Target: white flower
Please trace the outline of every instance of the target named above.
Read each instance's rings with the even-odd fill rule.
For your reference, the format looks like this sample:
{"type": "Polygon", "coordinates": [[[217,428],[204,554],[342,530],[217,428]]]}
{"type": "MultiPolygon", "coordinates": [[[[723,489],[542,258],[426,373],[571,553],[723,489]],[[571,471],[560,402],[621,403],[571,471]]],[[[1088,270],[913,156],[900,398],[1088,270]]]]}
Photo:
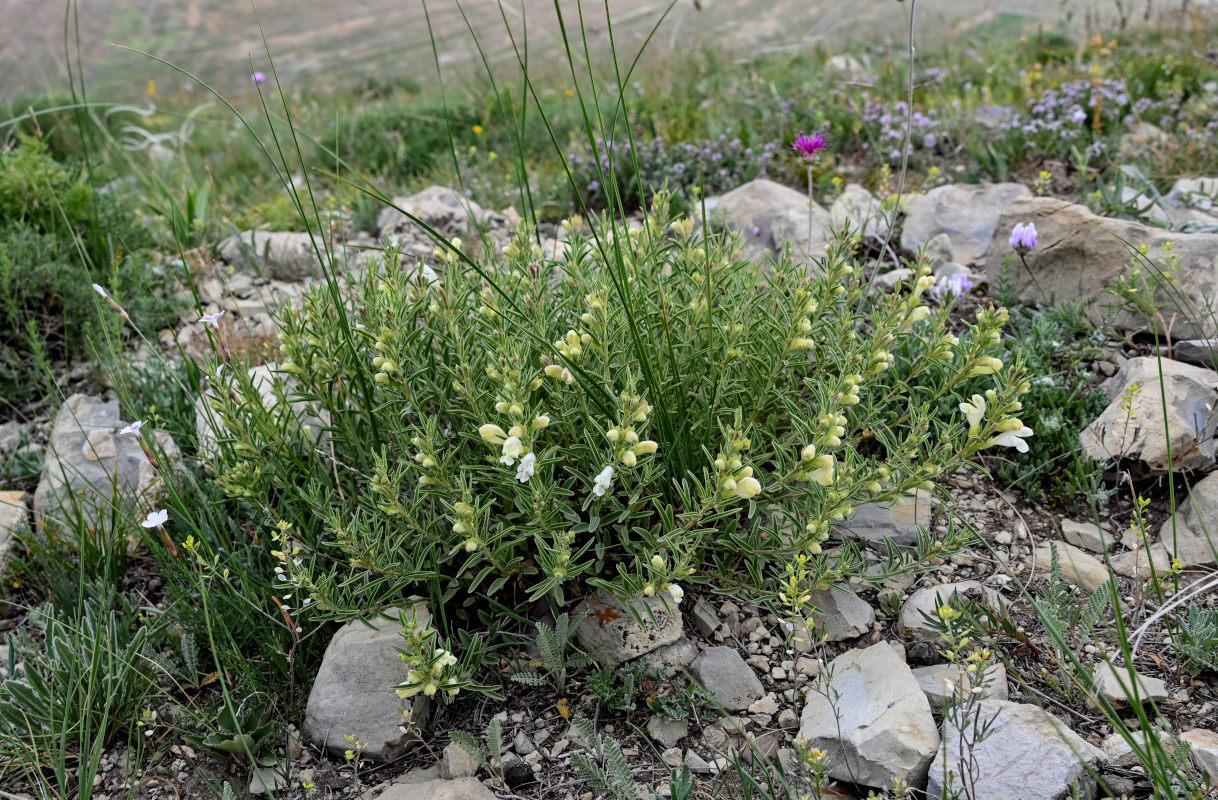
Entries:
{"type": "Polygon", "coordinates": [[[108,295],[103,287],[96,283],[92,283],[92,287],[102,298],[109,299],[108,295]]]}
{"type": "Polygon", "coordinates": [[[1026,425],[1015,430],[1003,432],[988,442],[987,446],[997,446],[1014,447],[1019,453],[1028,453],[1029,447],[1024,439],[1033,435],[1033,430],[1026,425]]]}
{"type": "Polygon", "coordinates": [[[499,462],[509,466],[515,463],[516,459],[521,457],[524,452],[524,446],[518,436],[510,436],[502,443],[502,455],[499,462]]]}
{"type": "Polygon", "coordinates": [[[595,496],[600,497],[604,496],[611,487],[614,470],[612,465],[604,467],[594,479],[594,483],[592,491],[595,496]]]}
{"type": "Polygon", "coordinates": [[[205,324],[209,324],[214,327],[218,327],[218,322],[225,315],[225,310],[221,310],[211,314],[201,316],[198,322],[205,324]]]}
{"type": "Polygon", "coordinates": [[[138,436],[141,435],[140,430],[143,425],[147,424],[147,420],[140,420],[142,421],[137,421],[130,424],[119,431],[120,436],[130,434],[138,436]]]}
{"type": "Polygon", "coordinates": [[[437,648],[433,654],[438,665],[442,666],[451,666],[457,664],[458,660],[453,654],[442,648],[437,648]]]}
{"type": "Polygon", "coordinates": [[[487,444],[494,445],[502,444],[507,437],[507,435],[500,426],[493,424],[485,424],[479,427],[479,433],[482,438],[487,444]]]}
{"type": "Polygon", "coordinates": [[[761,492],[762,487],[759,481],[755,477],[747,476],[738,481],[733,491],[736,496],[745,499],[749,499],[761,492]]]}
{"type": "Polygon", "coordinates": [[[662,590],[668,592],[674,601],[679,604],[682,600],[684,596],[684,591],[677,583],[667,583],[662,587],[662,590]]]}
{"type": "Polygon", "coordinates": [[[520,483],[526,483],[535,474],[536,456],[531,452],[526,454],[521,458],[517,469],[516,478],[520,483]]]}
{"type": "Polygon", "coordinates": [[[168,519],[168,511],[164,509],[150,512],[147,516],[141,523],[144,528],[153,528],[162,526],[168,519]]]}
{"type": "Polygon", "coordinates": [[[969,433],[975,435],[979,429],[981,421],[987,408],[985,398],[978,394],[974,394],[971,399],[972,403],[959,403],[959,410],[965,414],[969,424],[969,433]]]}

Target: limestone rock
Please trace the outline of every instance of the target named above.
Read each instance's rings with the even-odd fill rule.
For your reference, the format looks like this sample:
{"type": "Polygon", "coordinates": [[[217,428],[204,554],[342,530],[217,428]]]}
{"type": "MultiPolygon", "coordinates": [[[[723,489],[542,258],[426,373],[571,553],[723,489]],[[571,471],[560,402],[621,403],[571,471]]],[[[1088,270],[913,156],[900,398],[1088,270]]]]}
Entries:
{"type": "Polygon", "coordinates": [[[666,595],[626,600],[606,596],[592,597],[584,602],[579,613],[582,617],[576,632],[577,645],[604,665],[615,666],[676,642],[683,634],[682,616],[678,604],[666,595]],[[631,609],[640,619],[635,619],[631,609]]]}
{"type": "Polygon", "coordinates": [[[694,660],[699,654],[698,646],[683,634],[676,641],[658,648],[640,657],[639,661],[669,677],[682,673],[694,660]]]}
{"type": "Polygon", "coordinates": [[[284,764],[276,764],[269,766],[255,766],[250,775],[249,794],[254,796],[263,795],[270,795],[275,796],[286,788],[289,782],[286,769],[284,764]]]}
{"type": "Polygon", "coordinates": [[[760,261],[771,255],[778,255],[790,244],[795,258],[804,260],[824,257],[823,245],[830,239],[830,213],[813,201],[811,205],[812,235],[809,249],[809,200],[806,194],[766,179],[756,179],[720,196],[710,220],[714,224],[741,233],[746,257],[760,261]]]}
{"type": "Polygon", "coordinates": [[[822,694],[809,692],[802,715],[799,738],[828,754],[830,776],[841,781],[855,780],[865,786],[886,787],[897,777],[913,786],[921,785],[940,742],[938,731],[928,702],[909,668],[887,644],[881,643],[862,650],[851,650],[836,658],[831,665],[833,679],[827,691],[839,693],[835,709],[822,694]]]}
{"type": "Polygon", "coordinates": [[[3,574],[13,543],[14,537],[26,535],[29,531],[29,512],[24,500],[24,493],[20,491],[1,491],[0,496],[0,574],[3,574]]]}
{"type": "MultiPolygon", "coordinates": [[[[1126,768],[1140,765],[1140,761],[1131,744],[1125,737],[1118,733],[1114,733],[1103,740],[1100,746],[1104,754],[1105,763],[1110,767],[1126,768]]],[[[1169,754],[1175,751],[1177,743],[1173,737],[1158,730],[1154,730],[1150,733],[1157,739],[1165,751],[1169,754]]],[[[1130,730],[1127,734],[1138,743],[1138,747],[1144,751],[1148,746],[1148,736],[1146,731],[1138,730],[1130,730]]]]}
{"type": "Polygon", "coordinates": [[[1135,692],[1140,702],[1152,701],[1156,703],[1166,700],[1168,696],[1166,685],[1163,680],[1135,673],[1136,679],[1136,693],[1135,680],[1131,680],[1129,671],[1122,667],[1115,667],[1107,662],[1096,666],[1093,678],[1096,691],[1118,709],[1128,708],[1132,705],[1135,692]]]}
{"type": "Polygon", "coordinates": [[[447,779],[456,779],[474,776],[479,768],[479,761],[461,746],[453,742],[444,747],[440,764],[439,777],[447,779]]]}
{"type": "Polygon", "coordinates": [[[1172,518],[1165,522],[1159,532],[1159,543],[1186,567],[1214,566],[1215,562],[1214,549],[1218,547],[1218,472],[1211,474],[1193,485],[1188,497],[1180,504],[1172,518]]]}
{"type": "Polygon", "coordinates": [[[433,780],[422,783],[407,784],[399,783],[390,784],[383,793],[379,794],[378,800],[495,800],[496,796],[479,781],[471,777],[464,777],[454,780],[433,780]]]}
{"type": "Polygon", "coordinates": [[[818,634],[822,633],[828,636],[828,641],[835,642],[858,637],[870,631],[876,618],[874,610],[869,603],[859,597],[848,586],[838,585],[814,594],[809,603],[821,612],[812,617],[818,634]]]}
{"type": "Polygon", "coordinates": [[[1190,339],[1174,342],[1171,349],[1171,353],[1177,361],[1212,369],[1218,366],[1218,339],[1190,339]]]}
{"type": "Polygon", "coordinates": [[[902,606],[898,618],[898,631],[902,636],[924,638],[936,636],[936,631],[929,627],[923,615],[935,618],[940,607],[945,604],[960,603],[967,600],[976,600],[995,610],[1001,608],[1002,600],[998,592],[972,580],[921,588],[912,593],[902,606]]]}
{"type": "Polygon", "coordinates": [[[828,58],[825,63],[825,72],[836,73],[846,80],[853,82],[874,83],[875,77],[857,57],[846,54],[838,54],[828,58]]]}
{"type": "Polygon", "coordinates": [[[1168,549],[1162,544],[1156,543],[1147,548],[1139,548],[1113,556],[1110,560],[1111,569],[1116,575],[1144,580],[1151,578],[1155,574],[1163,574],[1169,570],[1173,559],[1168,549]]]}
{"type": "MultiPolygon", "coordinates": [[[[165,487],[160,475],[144,455],[136,436],[118,433],[127,424],[119,417],[119,403],[77,393],[68,398],[55,417],[41,477],[34,498],[35,525],[50,524],[68,531],[75,530],[79,522],[90,528],[109,525],[114,517],[110,508],[117,498],[120,516],[139,520],[164,498],[165,487]]],[[[170,436],[165,432],[144,430],[144,434],[162,454],[162,467],[167,468],[177,461],[180,455],[170,436]]]]}
{"type": "Polygon", "coordinates": [[[854,233],[860,233],[866,237],[882,239],[887,237],[891,228],[892,212],[884,212],[879,200],[861,185],[851,183],[846,185],[830,207],[829,213],[830,223],[833,229],[839,231],[849,222],[850,230],[854,233]]]}
{"type": "Polygon", "coordinates": [[[692,663],[691,672],[701,685],[713,695],[719,705],[729,712],[743,711],[765,694],[764,688],[755,674],[734,648],[720,646],[707,649],[692,663]]]}
{"type": "Polygon", "coordinates": [[[918,490],[914,495],[892,505],[876,503],[863,503],[856,507],[853,515],[837,527],[838,532],[845,536],[867,541],[871,546],[883,549],[885,538],[891,539],[895,544],[904,547],[914,547],[917,543],[918,527],[929,528],[937,502],[929,492],[918,490]]]}
{"type": "MultiPolygon", "coordinates": [[[[975,675],[962,671],[958,664],[937,664],[929,666],[914,668],[912,672],[919,686],[934,710],[941,708],[946,701],[959,696],[959,691],[968,691],[978,686],[975,675]]],[[[983,699],[993,699],[1004,700],[1008,699],[1008,689],[1004,664],[997,662],[986,670],[981,695],[983,699]]]]}
{"type": "MultiPolygon", "coordinates": [[[[448,187],[433,185],[413,195],[395,198],[392,204],[420,219],[438,232],[449,238],[469,236],[481,228],[497,231],[513,230],[519,221],[518,214],[501,214],[485,209],[448,187]]],[[[422,231],[411,220],[395,208],[386,206],[378,215],[377,226],[380,238],[394,242],[406,235],[416,234],[422,231]]]]}
{"type": "MultiPolygon", "coordinates": [[[[403,729],[403,709],[420,720],[426,716],[428,701],[422,694],[406,700],[399,698],[393,687],[406,679],[407,668],[398,658],[398,648],[402,643],[398,609],[387,609],[382,616],[368,622],[352,621],[338,630],[328,645],[308,699],[304,728],[312,740],[324,745],[331,753],[341,755],[349,746],[343,736],[352,735],[367,745],[364,756],[382,762],[396,758],[417,741],[403,729]]],[[[406,613],[412,614],[420,627],[426,626],[431,617],[423,600],[415,600],[406,613]]]]}
{"type": "Polygon", "coordinates": [[[687,719],[673,720],[653,714],[648,721],[646,728],[649,736],[656,741],[663,745],[666,749],[675,747],[679,741],[685,738],[689,732],[689,724],[687,719]]]}
{"type": "Polygon", "coordinates": [[[990,246],[1001,218],[1011,205],[1018,200],[1032,196],[1030,190],[1022,184],[1001,183],[972,185],[947,185],[934,188],[909,209],[901,234],[901,248],[911,252],[937,235],[943,233],[950,236],[954,260],[965,265],[973,264],[990,246]]]}
{"type": "Polygon", "coordinates": [[[1164,199],[1167,204],[1181,208],[1194,209],[1211,215],[1218,214],[1218,177],[1202,177],[1198,178],[1181,178],[1176,181],[1164,199]]]}
{"type": "MultiPolygon", "coordinates": [[[[974,794],[980,798],[1003,798],[1007,800],[1060,800],[1070,796],[1071,786],[1082,786],[1084,796],[1089,796],[1095,784],[1086,766],[1102,760],[1103,753],[1067,728],[1061,721],[1034,705],[984,699],[981,703],[981,722],[992,720],[988,735],[971,749],[971,756],[979,772],[974,794]]],[[[945,773],[950,770],[958,775],[963,774],[959,731],[950,719],[946,723],[944,751],[937,752],[929,772],[928,795],[935,798],[944,794],[945,773]]]]}
{"type": "MultiPolygon", "coordinates": [[[[321,262],[318,257],[319,252],[326,258],[326,245],[322,237],[303,232],[265,231],[251,230],[230,237],[221,244],[219,254],[223,260],[244,271],[260,274],[278,281],[296,282],[322,277],[321,262]]],[[[378,252],[349,249],[342,245],[331,245],[330,252],[337,267],[348,268],[354,266],[358,268],[379,258],[378,252]]]]}
{"type": "Polygon", "coordinates": [[[690,614],[691,618],[698,633],[709,640],[722,623],[716,611],[704,598],[698,596],[690,614]]]}
{"type": "MultiPolygon", "coordinates": [[[[985,255],[986,274],[992,283],[999,277],[1005,258],[1010,255],[1009,236],[1015,224],[1032,222],[1037,227],[1039,244],[1027,257],[1028,271],[1016,260],[1008,274],[1018,298],[1030,303],[1088,299],[1087,315],[1097,324],[1107,317],[1112,298],[1105,291],[1115,286],[1118,279],[1131,271],[1131,253],[1125,243],[1135,248],[1146,244],[1151,261],[1162,258],[1164,244],[1172,242],[1172,255],[1179,260],[1180,297],[1174,287],[1169,301],[1161,309],[1164,320],[1173,320],[1171,335],[1181,338],[1204,338],[1218,333],[1204,303],[1218,292],[1218,234],[1171,232],[1136,221],[1102,218],[1083,206],[1048,197],[1028,197],[1014,203],[1002,214],[985,255]],[[1175,306],[1179,301],[1188,306],[1183,313],[1175,306]]],[[[1137,330],[1154,323],[1123,311],[1113,321],[1122,330],[1137,330]]]]}
{"type": "Polygon", "coordinates": [[[1187,731],[1180,735],[1180,739],[1190,744],[1190,754],[1195,765],[1199,769],[1209,774],[1212,787],[1218,788],[1218,734],[1211,730],[1198,728],[1187,731]]]}
{"type": "Polygon", "coordinates": [[[1114,539],[1092,522],[1079,522],[1067,519],[1063,519],[1061,523],[1062,536],[1068,543],[1076,547],[1096,553],[1104,553],[1112,546],[1114,539]]]}
{"type": "Polygon", "coordinates": [[[1052,548],[1056,547],[1063,578],[1073,585],[1092,591],[1108,582],[1110,574],[1105,564],[1086,552],[1066,542],[1058,541],[1039,545],[1034,552],[1035,567],[1047,575],[1052,565],[1052,548]]]}
{"type": "Polygon", "coordinates": [[[1149,475],[1162,475],[1170,471],[1209,469],[1216,463],[1213,437],[1218,424],[1218,417],[1211,412],[1218,404],[1218,372],[1162,358],[1163,379],[1159,380],[1157,363],[1152,374],[1148,363],[1155,359],[1130,359],[1118,372],[1108,390],[1114,397],[1109,405],[1078,437],[1084,456],[1103,461],[1119,457],[1125,462],[1137,462],[1149,475]],[[1127,402],[1124,389],[1130,386],[1138,387],[1136,396],[1127,402]],[[1164,395],[1167,401],[1165,419],[1162,399],[1164,395]]]}

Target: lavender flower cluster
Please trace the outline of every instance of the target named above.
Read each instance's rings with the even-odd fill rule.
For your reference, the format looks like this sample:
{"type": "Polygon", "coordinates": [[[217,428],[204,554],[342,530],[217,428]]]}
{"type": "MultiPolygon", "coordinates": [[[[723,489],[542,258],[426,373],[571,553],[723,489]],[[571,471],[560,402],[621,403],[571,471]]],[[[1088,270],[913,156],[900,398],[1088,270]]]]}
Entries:
{"type": "Polygon", "coordinates": [[[942,132],[943,122],[934,108],[924,112],[915,109],[910,116],[907,103],[901,100],[890,108],[879,102],[868,100],[861,116],[862,121],[871,134],[870,141],[863,143],[863,150],[875,150],[879,157],[894,163],[900,161],[906,130],[907,118],[912,128],[911,143],[911,155],[923,154],[936,152],[944,137],[942,132]]]}
{"type": "MultiPolygon", "coordinates": [[[[630,141],[606,141],[597,137],[596,146],[600,154],[600,169],[606,173],[613,170],[624,193],[636,195],[636,199],[665,185],[675,193],[688,195],[693,188],[701,185],[707,194],[722,193],[751,180],[767,176],[780,146],[778,141],[765,142],[760,148],[747,145],[740,139],[722,135],[715,139],[705,139],[692,142],[671,142],[658,137],[638,146],[632,155],[630,141]],[[633,170],[635,158],[639,168],[637,180],[633,170]]],[[[571,153],[568,159],[573,171],[594,201],[603,195],[595,161],[579,153],[571,153]]]]}

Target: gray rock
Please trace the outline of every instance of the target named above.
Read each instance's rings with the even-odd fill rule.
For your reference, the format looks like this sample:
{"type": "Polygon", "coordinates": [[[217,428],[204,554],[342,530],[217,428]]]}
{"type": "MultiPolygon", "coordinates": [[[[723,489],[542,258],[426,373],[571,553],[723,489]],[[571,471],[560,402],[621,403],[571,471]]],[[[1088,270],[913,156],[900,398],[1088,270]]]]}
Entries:
{"type": "Polygon", "coordinates": [[[917,543],[918,527],[929,528],[937,502],[929,492],[918,490],[913,496],[895,504],[863,503],[856,507],[853,515],[837,526],[837,531],[845,536],[866,541],[869,545],[881,549],[885,547],[884,538],[890,539],[896,544],[903,547],[914,547],[917,543]]]}
{"type": "Polygon", "coordinates": [[[698,753],[691,749],[687,749],[685,755],[684,762],[694,774],[711,774],[716,771],[698,753]]]}
{"type": "Polygon", "coordinates": [[[1218,425],[1213,409],[1218,406],[1218,372],[1163,359],[1150,371],[1152,359],[1140,358],[1128,361],[1118,372],[1108,390],[1113,398],[1108,407],[1080,433],[1079,440],[1084,456],[1102,461],[1120,457],[1124,463],[1135,462],[1149,475],[1163,475],[1170,471],[1208,469],[1216,464],[1213,436],[1218,425]],[[1131,411],[1125,408],[1124,388],[1138,386],[1137,394],[1132,400],[1131,411]],[[1163,371],[1163,379],[1158,378],[1159,363],[1163,371]],[[1167,398],[1165,418],[1162,398],[1167,398]]]}
{"type": "Polygon", "coordinates": [[[839,697],[834,705],[820,692],[808,692],[798,738],[828,754],[829,775],[837,780],[857,782],[869,787],[888,787],[896,777],[913,786],[923,783],[940,740],[930,706],[909,668],[886,643],[880,643],[863,650],[851,650],[836,658],[830,666],[832,680],[825,692],[839,697]]]}
{"type": "Polygon", "coordinates": [[[1197,728],[1185,732],[1180,735],[1180,739],[1189,744],[1191,757],[1195,766],[1210,776],[1211,786],[1218,789],[1218,734],[1211,730],[1197,728]]]}
{"type": "MultiPolygon", "coordinates": [[[[485,209],[447,187],[433,185],[413,195],[393,199],[393,205],[415,216],[446,237],[468,236],[477,232],[478,228],[500,231],[514,229],[519,220],[515,214],[501,214],[485,209]]],[[[422,231],[406,216],[395,208],[386,206],[378,215],[377,226],[380,238],[395,242],[406,236],[416,235],[422,231]]]]}
{"type": "Polygon", "coordinates": [[[716,611],[704,598],[698,597],[695,602],[690,614],[696,630],[704,637],[710,639],[722,623],[716,611]]]}
{"type": "MultiPolygon", "coordinates": [[[[970,748],[965,758],[971,758],[979,773],[973,795],[979,798],[1003,798],[1007,800],[1061,800],[1069,796],[1073,786],[1081,786],[1083,795],[1090,797],[1095,785],[1087,766],[1102,760],[1102,752],[1071,731],[1056,718],[1036,706],[993,700],[981,701],[981,722],[991,721],[988,735],[970,748]]],[[[967,764],[962,764],[959,728],[949,718],[945,723],[944,747],[935,757],[929,771],[928,796],[937,798],[945,793],[945,775],[949,770],[957,775],[965,774],[967,764]]]]}
{"type": "Polygon", "coordinates": [[[512,745],[514,751],[518,754],[522,756],[528,755],[536,750],[534,743],[524,731],[520,730],[515,735],[512,745]]]}
{"type": "Polygon", "coordinates": [[[1172,557],[1168,549],[1162,544],[1156,543],[1147,548],[1140,547],[1134,550],[1113,556],[1109,562],[1112,570],[1116,575],[1144,580],[1151,578],[1155,574],[1163,574],[1169,570],[1172,562],[1172,557]]]}
{"type": "Polygon", "coordinates": [[[471,778],[476,774],[479,763],[467,750],[455,742],[447,743],[440,759],[440,777],[450,781],[454,778],[471,778]]]}
{"type": "Polygon", "coordinates": [[[1188,497],[1180,504],[1172,518],[1165,522],[1159,532],[1159,543],[1185,567],[1202,567],[1216,565],[1214,551],[1218,546],[1218,473],[1213,473],[1193,485],[1188,497]]]}
{"type": "Polygon", "coordinates": [[[1218,339],[1188,339],[1173,343],[1170,354],[1178,361],[1211,369],[1218,365],[1218,339]]]}
{"type": "Polygon", "coordinates": [[[1166,700],[1168,696],[1167,687],[1163,680],[1135,673],[1136,678],[1131,680],[1129,671],[1122,667],[1115,667],[1108,662],[1096,666],[1093,678],[1096,691],[1118,709],[1129,708],[1133,703],[1135,693],[1140,703],[1151,701],[1157,703],[1166,700]]]}
{"type": "Polygon", "coordinates": [[[852,233],[883,240],[890,234],[892,213],[884,211],[879,200],[861,185],[851,183],[846,185],[829,209],[830,224],[835,231],[841,231],[848,222],[852,233]]]}
{"type": "Polygon", "coordinates": [[[29,512],[24,500],[24,492],[18,491],[2,491],[0,495],[0,574],[3,574],[9,558],[15,537],[28,535],[29,531],[29,512]]]}
{"type": "Polygon", "coordinates": [[[477,780],[471,777],[465,777],[454,780],[433,780],[422,783],[411,784],[393,783],[379,796],[377,800],[495,800],[496,796],[477,780]]]}
{"type": "Polygon", "coordinates": [[[820,611],[813,618],[817,632],[828,636],[828,641],[836,642],[857,637],[869,632],[876,618],[874,609],[845,584],[840,584],[813,595],[809,603],[820,611]]]}
{"type": "MultiPolygon", "coordinates": [[[[912,673],[933,709],[940,709],[947,700],[959,698],[961,692],[967,692],[978,686],[975,674],[966,673],[956,664],[939,664],[912,669],[912,673]]],[[[996,662],[985,671],[981,694],[982,699],[1008,700],[1008,689],[1004,664],[996,662]]]]}
{"type": "Polygon", "coordinates": [[[898,631],[902,636],[924,638],[937,636],[936,631],[928,626],[923,614],[935,618],[940,607],[945,604],[960,603],[966,600],[976,600],[982,602],[988,607],[996,610],[1002,608],[1002,599],[995,590],[985,587],[977,580],[965,581],[921,588],[912,593],[902,606],[898,618],[898,631]]]}
{"type": "Polygon", "coordinates": [[[23,427],[15,422],[7,422],[0,425],[0,452],[15,450],[20,446],[23,434],[23,427]]]}
{"type": "Polygon", "coordinates": [[[639,661],[661,672],[669,677],[679,674],[692,663],[699,653],[698,647],[683,634],[675,642],[661,647],[640,657],[639,661]]]}
{"type": "Polygon", "coordinates": [[[719,705],[725,710],[731,712],[743,711],[765,694],[764,688],[754,672],[734,648],[720,646],[707,649],[692,664],[691,671],[700,684],[713,695],[719,705]]]}
{"type": "MultiPolygon", "coordinates": [[[[1164,244],[1172,242],[1171,254],[1180,264],[1172,277],[1180,280],[1179,289],[1162,293],[1162,320],[1171,320],[1171,335],[1182,339],[1204,338],[1218,334],[1206,304],[1218,291],[1218,234],[1171,232],[1136,221],[1102,218],[1083,206],[1048,197],[1030,197],[1016,202],[1002,214],[985,255],[986,274],[992,284],[1000,275],[1004,260],[1011,255],[1009,236],[1016,223],[1034,223],[1038,232],[1039,245],[1026,256],[1028,270],[1016,259],[1007,273],[1015,293],[1023,301],[1033,303],[1086,299],[1088,316],[1096,323],[1107,320],[1112,299],[1107,291],[1133,269],[1130,249],[1146,245],[1148,258],[1152,261],[1162,258],[1164,244]]],[[[1156,322],[1122,310],[1112,322],[1120,330],[1140,330],[1156,322]]]]}
{"type": "Polygon", "coordinates": [[[789,244],[795,258],[803,261],[824,256],[823,246],[830,238],[830,213],[815,202],[811,202],[812,236],[809,248],[809,200],[806,194],[769,180],[756,179],[720,196],[710,218],[713,225],[740,232],[746,257],[760,262],[770,256],[780,254],[789,244]]]}
{"type": "MultiPolygon", "coordinates": [[[[328,644],[307,702],[304,730],[312,740],[321,744],[332,753],[341,755],[349,746],[343,736],[351,735],[367,745],[363,755],[376,761],[392,760],[417,743],[417,739],[403,728],[405,714],[423,720],[428,710],[428,699],[421,694],[406,700],[399,697],[393,687],[404,681],[408,670],[397,656],[402,640],[398,609],[387,609],[384,615],[368,622],[353,621],[340,628],[328,644]]],[[[424,601],[415,599],[409,607],[420,627],[427,626],[430,616],[424,601]]]]}
{"type": "MultiPolygon", "coordinates": [[[[1104,762],[1108,767],[1125,768],[1140,766],[1140,761],[1130,742],[1119,733],[1115,733],[1102,740],[1100,747],[1104,754],[1104,762]]],[[[1177,742],[1171,735],[1155,729],[1152,734],[1162,747],[1166,753],[1171,754],[1176,750],[1177,742]]],[[[1138,730],[1131,730],[1126,733],[1138,744],[1139,749],[1145,751],[1149,746],[1149,740],[1146,731],[1138,730]]]]}
{"type": "Polygon", "coordinates": [[[1052,565],[1052,548],[1056,547],[1063,578],[1073,585],[1092,591],[1109,582],[1110,574],[1105,564],[1086,552],[1066,542],[1058,542],[1039,544],[1034,553],[1035,567],[1047,574],[1052,565]]]}
{"type": "Polygon", "coordinates": [[[937,271],[940,266],[955,262],[951,237],[945,233],[939,233],[924,244],[924,254],[933,270],[937,271]]]}
{"type": "Polygon", "coordinates": [[[288,771],[282,763],[270,766],[255,766],[250,774],[249,795],[259,795],[276,794],[286,788],[289,784],[288,771]]]}
{"type": "Polygon", "coordinates": [[[861,83],[874,83],[876,78],[859,59],[854,56],[846,54],[838,54],[827,59],[825,63],[825,72],[836,73],[846,80],[861,83]]]}
{"type": "Polygon", "coordinates": [[[1114,544],[1114,539],[1092,522],[1079,522],[1067,519],[1063,519],[1061,523],[1062,536],[1068,543],[1076,547],[1096,553],[1105,553],[1114,544]]]}
{"type": "Polygon", "coordinates": [[[605,666],[616,666],[675,642],[683,635],[682,616],[678,605],[664,594],[646,598],[636,598],[628,601],[607,596],[591,597],[582,604],[579,614],[582,618],[576,632],[577,645],[605,666]]]}
{"type": "MultiPolygon", "coordinates": [[[[107,528],[115,517],[138,520],[163,500],[166,490],[160,475],[144,454],[136,436],[118,434],[126,424],[120,417],[118,402],[77,394],[68,398],[55,417],[40,480],[34,496],[35,530],[46,524],[61,528],[61,535],[81,528],[107,528]],[[115,501],[119,504],[118,515],[112,513],[115,501]]],[[[166,432],[145,430],[144,435],[161,451],[162,467],[169,468],[181,455],[166,432]]]]}
{"type": "MultiPolygon", "coordinates": [[[[219,254],[223,260],[239,269],[265,276],[278,281],[297,282],[322,276],[318,251],[327,259],[324,239],[305,232],[292,232],[251,230],[232,236],[221,244],[219,254]]],[[[330,251],[337,267],[362,269],[364,265],[379,260],[379,252],[358,250],[339,245],[332,245],[330,251]]]]}
{"type": "Polygon", "coordinates": [[[1118,148],[1118,156],[1121,161],[1138,161],[1153,152],[1160,152],[1168,150],[1172,147],[1174,140],[1170,135],[1154,124],[1142,120],[1131,125],[1120,137],[1118,148]]]}
{"type": "Polygon", "coordinates": [[[980,106],[972,112],[972,122],[979,127],[991,130],[1005,128],[1018,118],[1019,112],[1014,107],[1007,105],[991,105],[980,106]]]}
{"type": "Polygon", "coordinates": [[[646,728],[649,736],[656,741],[663,745],[666,749],[675,747],[679,741],[686,737],[689,731],[688,719],[672,720],[653,714],[648,721],[646,728]]]}
{"type": "Polygon", "coordinates": [[[1211,215],[1218,213],[1218,177],[1202,177],[1198,178],[1181,178],[1176,181],[1164,199],[1167,204],[1181,208],[1194,209],[1211,215]]]}
{"type": "Polygon", "coordinates": [[[902,267],[890,270],[886,272],[876,275],[874,279],[876,284],[881,287],[890,291],[894,290],[901,284],[911,279],[915,274],[914,270],[902,267]]]}
{"type": "Polygon", "coordinates": [[[939,234],[947,234],[951,240],[953,260],[968,266],[977,260],[991,244],[1001,217],[1015,201],[1032,196],[1030,191],[1023,184],[1001,183],[972,185],[949,185],[937,187],[929,191],[911,207],[904,222],[901,237],[902,248],[912,252],[939,234]]]}

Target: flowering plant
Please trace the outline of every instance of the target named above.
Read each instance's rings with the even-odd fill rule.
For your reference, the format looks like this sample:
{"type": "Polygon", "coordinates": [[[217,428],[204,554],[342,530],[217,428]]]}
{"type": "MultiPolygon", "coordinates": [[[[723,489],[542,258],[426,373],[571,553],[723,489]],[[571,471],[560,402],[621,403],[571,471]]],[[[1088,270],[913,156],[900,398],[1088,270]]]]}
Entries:
{"type": "Polygon", "coordinates": [[[402,269],[394,251],[339,293],[324,285],[307,296],[303,308],[282,310],[278,400],[269,411],[243,370],[212,367],[212,404],[225,427],[216,468],[234,496],[297,516],[302,564],[284,575],[331,614],[389,602],[419,588],[442,600],[519,596],[558,601],[591,588],[622,596],[658,595],[678,604],[690,583],[776,575],[795,555],[810,555],[807,581],[818,586],[858,568],[849,543],[832,553],[821,546],[858,503],[890,500],[922,487],[987,446],[1019,446],[1030,432],[1014,415],[1027,385],[1018,364],[1008,369],[994,357],[1006,311],[985,309],[960,337],[945,331],[949,305],[926,302],[934,280],[924,268],[894,294],[871,294],[848,241],[834,245],[812,266],[783,258],[766,271],[741,259],[738,239],[696,232],[692,219],[670,217],[669,196],[659,192],[642,223],[629,228],[609,220],[564,222],[562,254],[549,259],[527,226],[480,264],[450,245],[439,249],[430,267],[402,269]],[[962,417],[956,405],[975,388],[978,392],[962,417]],[[304,423],[325,419],[324,432],[304,423]]]}

